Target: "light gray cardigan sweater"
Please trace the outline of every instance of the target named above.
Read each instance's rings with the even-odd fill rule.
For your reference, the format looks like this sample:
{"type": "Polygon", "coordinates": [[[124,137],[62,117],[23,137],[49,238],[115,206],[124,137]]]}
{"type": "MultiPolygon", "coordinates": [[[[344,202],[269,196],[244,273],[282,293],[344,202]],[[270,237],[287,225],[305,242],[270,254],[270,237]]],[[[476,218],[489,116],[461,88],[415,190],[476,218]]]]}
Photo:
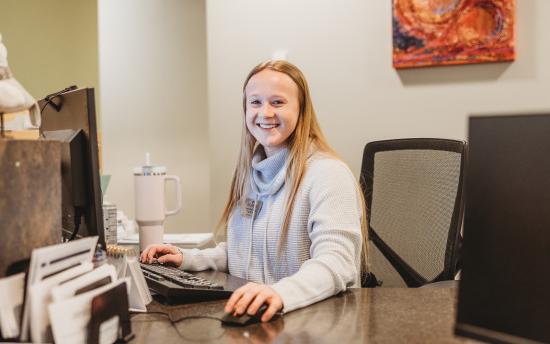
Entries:
{"type": "Polygon", "coordinates": [[[290,184],[285,182],[287,167],[288,149],[283,150],[268,158],[260,147],[255,153],[253,159],[250,190],[247,199],[262,202],[261,208],[244,215],[240,206],[235,208],[229,220],[227,232],[227,242],[220,243],[215,248],[182,250],[184,260],[181,269],[192,271],[214,269],[258,283],[268,284],[282,297],[285,313],[306,306],[336,294],[349,288],[360,286],[360,265],[362,241],[361,224],[361,201],[353,174],[343,162],[320,153],[314,153],[308,159],[308,166],[296,197],[293,211],[289,225],[287,238],[279,252],[280,228],[284,219],[286,200],[290,184]]]}

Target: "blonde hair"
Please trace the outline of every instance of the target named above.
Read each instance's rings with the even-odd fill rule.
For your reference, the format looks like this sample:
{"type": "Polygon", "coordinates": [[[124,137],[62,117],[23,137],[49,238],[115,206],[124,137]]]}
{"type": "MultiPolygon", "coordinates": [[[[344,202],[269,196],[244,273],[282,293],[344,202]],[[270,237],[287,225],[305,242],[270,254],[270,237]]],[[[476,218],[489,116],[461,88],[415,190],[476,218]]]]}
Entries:
{"type": "MultiPolygon", "coordinates": [[[[306,171],[308,154],[310,151],[319,151],[337,159],[341,160],[327,142],[322,132],[314,110],[307,82],[302,72],[294,65],[286,61],[278,60],[268,60],[253,68],[245,80],[243,87],[243,113],[246,113],[246,87],[250,79],[256,74],[266,69],[286,74],[294,81],[298,88],[299,114],[295,130],[287,140],[289,151],[289,160],[286,178],[286,182],[291,185],[288,196],[286,209],[280,235],[280,242],[284,243],[288,234],[288,228],[297,193],[306,171]]],[[[232,180],[229,196],[220,220],[218,224],[218,229],[227,229],[228,222],[232,212],[239,202],[246,197],[247,184],[249,181],[253,155],[257,142],[246,126],[246,119],[243,115],[243,127],[241,141],[241,149],[232,180]]],[[[356,182],[356,187],[361,198],[361,206],[362,210],[361,223],[363,236],[362,261],[362,267],[366,272],[367,256],[367,242],[368,238],[365,203],[360,187],[356,182]]]]}

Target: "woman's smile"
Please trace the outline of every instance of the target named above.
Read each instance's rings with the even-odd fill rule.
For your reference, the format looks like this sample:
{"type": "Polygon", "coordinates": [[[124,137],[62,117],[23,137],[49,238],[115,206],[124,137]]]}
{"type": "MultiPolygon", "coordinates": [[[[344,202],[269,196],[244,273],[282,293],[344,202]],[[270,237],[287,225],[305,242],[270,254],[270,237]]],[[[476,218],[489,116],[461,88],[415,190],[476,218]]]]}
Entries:
{"type": "Polygon", "coordinates": [[[268,131],[275,128],[279,127],[279,124],[275,123],[257,123],[257,126],[264,130],[268,131]]]}

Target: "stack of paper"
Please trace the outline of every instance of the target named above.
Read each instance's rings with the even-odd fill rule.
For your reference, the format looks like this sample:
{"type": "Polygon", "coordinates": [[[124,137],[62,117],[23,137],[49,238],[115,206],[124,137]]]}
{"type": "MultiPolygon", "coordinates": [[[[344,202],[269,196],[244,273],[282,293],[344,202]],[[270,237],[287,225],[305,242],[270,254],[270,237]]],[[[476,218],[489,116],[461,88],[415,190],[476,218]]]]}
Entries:
{"type": "MultiPolygon", "coordinates": [[[[188,248],[202,247],[212,240],[214,234],[210,233],[182,233],[180,234],[164,234],[163,239],[163,243],[171,244],[183,247],[188,248]]],[[[118,238],[118,244],[139,244],[139,235],[136,233],[134,233],[118,238]]]]}

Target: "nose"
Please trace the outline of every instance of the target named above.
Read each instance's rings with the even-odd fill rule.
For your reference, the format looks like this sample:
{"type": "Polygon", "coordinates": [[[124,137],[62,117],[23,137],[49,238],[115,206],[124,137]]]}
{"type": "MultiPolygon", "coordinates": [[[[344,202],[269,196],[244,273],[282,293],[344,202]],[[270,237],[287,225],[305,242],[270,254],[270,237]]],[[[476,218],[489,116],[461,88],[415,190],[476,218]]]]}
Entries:
{"type": "Polygon", "coordinates": [[[264,104],[261,108],[259,112],[259,114],[261,117],[268,118],[274,117],[275,114],[274,113],[273,107],[269,104],[264,104]]]}

